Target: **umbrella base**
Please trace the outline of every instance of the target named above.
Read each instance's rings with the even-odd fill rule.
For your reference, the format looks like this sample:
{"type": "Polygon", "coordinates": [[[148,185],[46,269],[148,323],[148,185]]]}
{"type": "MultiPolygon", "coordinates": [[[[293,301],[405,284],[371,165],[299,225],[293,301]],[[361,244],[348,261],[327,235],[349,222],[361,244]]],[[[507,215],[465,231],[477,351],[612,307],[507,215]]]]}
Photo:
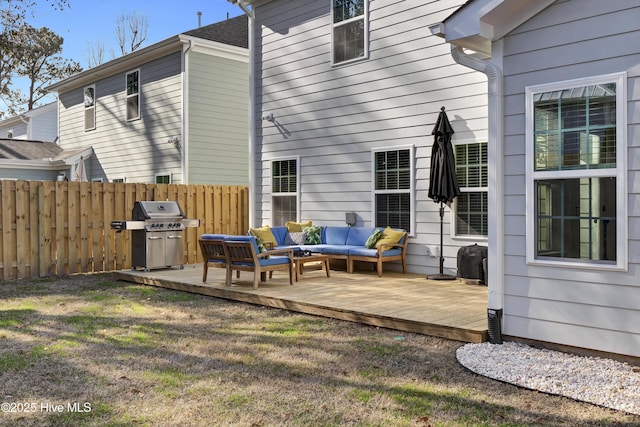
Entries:
{"type": "Polygon", "coordinates": [[[427,277],[426,278],[430,280],[456,280],[457,278],[458,277],[446,274],[436,274],[432,275],[427,275],[427,277]]]}

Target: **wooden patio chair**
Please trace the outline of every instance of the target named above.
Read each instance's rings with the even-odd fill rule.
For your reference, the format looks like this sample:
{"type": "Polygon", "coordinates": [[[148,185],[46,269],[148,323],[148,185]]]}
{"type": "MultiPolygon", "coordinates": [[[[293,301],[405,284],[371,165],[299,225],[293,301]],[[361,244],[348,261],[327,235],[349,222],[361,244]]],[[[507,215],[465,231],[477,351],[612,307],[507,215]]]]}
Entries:
{"type": "MultiPolygon", "coordinates": [[[[203,282],[206,282],[208,270],[208,267],[224,268],[227,269],[225,277],[225,284],[229,281],[230,272],[226,265],[228,265],[223,243],[223,239],[225,236],[213,236],[210,238],[201,238],[198,240],[203,259],[203,282]]],[[[239,278],[239,270],[237,274],[239,278]]]]}
{"type": "Polygon", "coordinates": [[[237,236],[237,240],[225,240],[224,245],[228,263],[227,286],[231,286],[231,277],[232,271],[250,271],[254,273],[253,289],[258,289],[258,285],[260,280],[266,281],[266,273],[277,271],[285,270],[289,272],[289,283],[293,286],[293,251],[290,249],[277,249],[266,252],[259,253],[255,237],[251,236],[237,236]]]}

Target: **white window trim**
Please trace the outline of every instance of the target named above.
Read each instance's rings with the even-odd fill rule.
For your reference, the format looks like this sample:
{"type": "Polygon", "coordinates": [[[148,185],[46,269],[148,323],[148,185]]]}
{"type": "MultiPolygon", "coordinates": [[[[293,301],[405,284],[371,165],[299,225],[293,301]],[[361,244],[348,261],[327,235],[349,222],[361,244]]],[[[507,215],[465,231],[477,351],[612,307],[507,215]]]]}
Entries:
{"type": "Polygon", "coordinates": [[[141,119],[141,109],[142,103],[141,92],[141,75],[140,68],[130,70],[125,73],[125,121],[129,122],[141,119]],[[136,73],[134,72],[138,72],[138,91],[135,95],[131,95],[127,93],[127,84],[128,86],[127,78],[129,74],[136,73]],[[128,99],[134,96],[138,96],[138,104],[137,117],[131,118],[127,118],[128,106],[128,99]]]}
{"type": "MultiPolygon", "coordinates": [[[[453,202],[449,211],[451,228],[450,226],[450,237],[455,240],[473,242],[488,242],[488,233],[486,236],[478,235],[460,235],[456,233],[457,227],[457,208],[458,198],[456,197],[453,202]]],[[[455,150],[455,145],[465,145],[487,143],[487,155],[489,146],[487,139],[468,139],[466,140],[460,140],[452,141],[455,150]]],[[[468,187],[474,189],[471,191],[482,191],[486,192],[488,197],[489,187],[468,187]]]]}
{"type": "Polygon", "coordinates": [[[270,173],[269,179],[270,207],[271,214],[270,215],[272,221],[274,217],[273,202],[273,197],[282,196],[290,196],[294,193],[288,192],[273,192],[273,163],[279,161],[296,160],[296,190],[295,194],[296,198],[296,222],[301,222],[301,177],[300,173],[301,169],[299,154],[293,156],[277,157],[268,160],[268,165],[270,173]]]}
{"type": "Polygon", "coordinates": [[[628,217],[626,173],[627,169],[626,153],[627,149],[627,72],[621,72],[604,75],[531,86],[525,89],[526,109],[526,225],[526,263],[532,265],[549,266],[584,269],[628,271],[628,242],[627,225],[628,217]],[[589,169],[588,177],[609,176],[616,175],[616,210],[617,214],[616,223],[616,264],[605,264],[600,262],[578,261],[539,259],[535,258],[536,244],[536,233],[535,190],[534,185],[536,179],[550,179],[557,178],[561,179],[585,177],[585,171],[579,170],[534,172],[534,140],[533,136],[534,120],[533,100],[534,94],[603,83],[616,83],[616,167],[607,169],[589,169]],[[616,174],[611,174],[614,169],[616,174]]]}
{"type": "Polygon", "coordinates": [[[111,180],[112,183],[126,183],[126,177],[122,176],[117,176],[119,177],[113,177],[111,180]]]}
{"type": "Polygon", "coordinates": [[[173,183],[172,174],[169,172],[161,172],[159,173],[155,173],[154,176],[154,184],[157,183],[157,178],[160,177],[168,176],[169,178],[169,184],[173,183]]]}
{"type": "Polygon", "coordinates": [[[339,22],[338,24],[334,23],[334,0],[331,0],[330,24],[331,44],[331,49],[330,53],[332,66],[340,66],[356,62],[365,60],[369,58],[369,0],[363,0],[365,8],[363,15],[339,22]],[[335,56],[334,31],[334,27],[343,25],[360,19],[364,19],[364,53],[362,57],[355,58],[339,62],[335,62],[335,56]]]}
{"type": "Polygon", "coordinates": [[[412,143],[411,145],[392,146],[373,148],[371,152],[371,226],[375,226],[376,210],[376,195],[378,192],[388,194],[409,192],[410,196],[410,231],[408,235],[415,238],[416,232],[415,197],[415,147],[412,143]],[[410,186],[409,190],[376,190],[375,187],[375,154],[379,152],[398,151],[405,150],[408,149],[410,153],[410,186]]]}
{"type": "Polygon", "coordinates": [[[88,85],[83,88],[83,95],[84,115],[85,113],[84,120],[84,131],[90,131],[96,129],[96,104],[97,104],[95,83],[92,85],[88,85]],[[85,106],[84,96],[87,90],[88,89],[93,89],[93,105],[89,106],[85,106]],[[86,112],[91,108],[93,115],[93,127],[86,127],[86,112]]]}

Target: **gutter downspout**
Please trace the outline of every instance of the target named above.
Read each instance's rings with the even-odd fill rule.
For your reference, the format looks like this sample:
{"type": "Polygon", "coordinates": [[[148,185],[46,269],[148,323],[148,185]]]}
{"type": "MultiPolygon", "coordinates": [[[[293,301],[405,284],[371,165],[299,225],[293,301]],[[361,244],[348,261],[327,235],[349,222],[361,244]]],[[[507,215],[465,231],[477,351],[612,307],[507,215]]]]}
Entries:
{"type": "Polygon", "coordinates": [[[30,140],[32,139],[32,130],[29,122],[31,121],[27,118],[26,118],[24,114],[21,114],[18,116],[21,121],[26,124],[27,132],[27,139],[30,140]]]}
{"type": "MultiPolygon", "coordinates": [[[[461,47],[452,45],[451,54],[455,62],[472,69],[484,73],[488,79],[488,164],[494,167],[488,169],[488,187],[494,191],[488,191],[488,206],[490,207],[488,215],[488,279],[488,304],[489,338],[492,343],[502,343],[501,334],[502,312],[504,304],[504,161],[503,153],[504,137],[503,75],[499,65],[489,60],[482,60],[471,56],[464,53],[461,47]],[[492,326],[498,329],[492,331],[492,326]]],[[[501,50],[501,42],[493,42],[492,51],[501,50]]]]}
{"type": "Polygon", "coordinates": [[[249,67],[249,129],[250,133],[249,138],[249,169],[248,173],[249,185],[249,224],[254,226],[256,217],[256,205],[255,201],[256,195],[256,142],[257,138],[256,125],[255,82],[255,26],[253,13],[248,14],[249,18],[249,67]]]}
{"type": "Polygon", "coordinates": [[[188,57],[193,44],[191,40],[183,41],[186,46],[183,50],[182,60],[183,62],[183,79],[182,83],[183,87],[182,94],[182,103],[181,132],[180,132],[182,140],[178,142],[177,146],[179,147],[181,159],[181,182],[184,184],[189,184],[188,179],[188,163],[187,163],[189,144],[188,120],[189,114],[189,92],[188,57]]]}
{"type": "Polygon", "coordinates": [[[242,0],[227,0],[231,3],[240,7],[249,18],[248,27],[249,69],[249,139],[248,143],[249,155],[248,163],[249,197],[249,225],[254,226],[256,217],[256,205],[255,201],[256,195],[256,154],[255,150],[257,137],[256,126],[255,79],[255,13],[244,4],[242,0]]]}

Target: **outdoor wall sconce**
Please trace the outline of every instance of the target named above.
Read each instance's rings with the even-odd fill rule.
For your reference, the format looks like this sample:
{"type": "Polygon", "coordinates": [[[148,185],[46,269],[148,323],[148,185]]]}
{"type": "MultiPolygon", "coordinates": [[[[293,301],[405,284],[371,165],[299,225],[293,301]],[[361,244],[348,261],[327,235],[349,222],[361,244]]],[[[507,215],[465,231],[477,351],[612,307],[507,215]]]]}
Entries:
{"type": "Polygon", "coordinates": [[[179,137],[175,136],[166,141],[170,144],[172,144],[178,149],[182,148],[181,147],[180,141],[179,137]]]}
{"type": "Polygon", "coordinates": [[[265,121],[265,120],[270,122],[274,122],[275,121],[274,114],[271,112],[267,112],[262,116],[262,120],[265,121]]]}

